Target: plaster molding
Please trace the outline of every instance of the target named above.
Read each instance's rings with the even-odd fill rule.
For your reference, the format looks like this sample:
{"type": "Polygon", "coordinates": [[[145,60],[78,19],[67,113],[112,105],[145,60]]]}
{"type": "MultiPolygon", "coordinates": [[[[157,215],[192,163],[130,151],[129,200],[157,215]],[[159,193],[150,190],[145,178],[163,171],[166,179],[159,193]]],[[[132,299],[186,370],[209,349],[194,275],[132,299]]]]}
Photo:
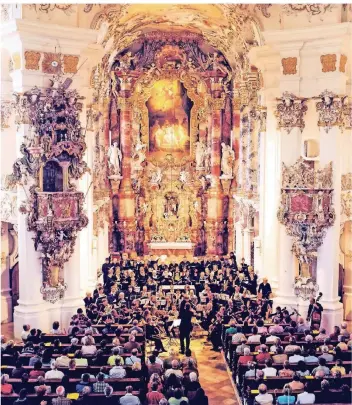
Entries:
{"type": "Polygon", "coordinates": [[[347,23],[342,23],[316,26],[298,29],[265,31],[262,33],[266,44],[275,46],[279,49],[285,49],[293,40],[296,44],[301,40],[304,44],[308,43],[319,42],[323,45],[326,44],[326,41],[330,42],[332,38],[336,38],[340,40],[347,35],[351,35],[352,31],[352,23],[346,22],[347,23]]]}
{"type": "Polygon", "coordinates": [[[73,50],[86,48],[90,44],[96,43],[98,32],[94,30],[74,27],[68,27],[56,24],[48,24],[37,21],[15,19],[8,22],[2,25],[0,30],[1,38],[1,46],[12,49],[15,44],[22,48],[29,48],[35,51],[54,50],[57,46],[59,41],[61,53],[75,53],[73,50]]]}

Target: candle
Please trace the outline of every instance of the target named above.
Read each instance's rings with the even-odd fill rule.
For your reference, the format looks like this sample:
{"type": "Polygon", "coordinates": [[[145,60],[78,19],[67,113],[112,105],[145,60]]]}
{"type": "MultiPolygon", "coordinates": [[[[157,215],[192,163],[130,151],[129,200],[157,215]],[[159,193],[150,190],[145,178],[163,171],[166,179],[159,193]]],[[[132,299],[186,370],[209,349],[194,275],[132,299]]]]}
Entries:
{"type": "Polygon", "coordinates": [[[233,144],[233,130],[231,130],[230,137],[230,144],[232,150],[233,144]]]}
{"type": "Polygon", "coordinates": [[[111,144],[111,130],[109,130],[109,147],[111,144]]]}

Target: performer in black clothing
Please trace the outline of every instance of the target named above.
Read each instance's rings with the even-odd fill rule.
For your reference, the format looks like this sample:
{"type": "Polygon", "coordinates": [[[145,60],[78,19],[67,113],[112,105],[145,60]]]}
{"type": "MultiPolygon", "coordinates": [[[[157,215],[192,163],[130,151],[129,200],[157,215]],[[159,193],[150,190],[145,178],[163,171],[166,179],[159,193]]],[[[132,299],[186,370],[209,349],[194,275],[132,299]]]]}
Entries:
{"type": "Polygon", "coordinates": [[[261,283],[260,284],[258,290],[258,294],[261,293],[263,299],[269,299],[272,292],[272,290],[270,285],[268,282],[267,278],[263,278],[263,282],[261,283]]]}
{"type": "Polygon", "coordinates": [[[323,309],[322,305],[313,298],[310,299],[310,304],[308,308],[307,321],[311,321],[311,327],[314,325],[318,325],[318,330],[321,324],[322,316],[323,309]]]}
{"type": "Polygon", "coordinates": [[[111,259],[107,258],[106,257],[105,262],[102,266],[103,280],[103,281],[105,285],[108,276],[108,272],[111,266],[110,264],[110,260],[111,259]]]}
{"type": "Polygon", "coordinates": [[[192,324],[192,318],[194,314],[192,310],[191,311],[191,306],[189,302],[187,302],[184,306],[184,310],[181,310],[182,304],[181,302],[180,311],[180,317],[181,321],[179,329],[180,333],[180,351],[183,355],[190,347],[190,335],[193,327],[192,324]]]}

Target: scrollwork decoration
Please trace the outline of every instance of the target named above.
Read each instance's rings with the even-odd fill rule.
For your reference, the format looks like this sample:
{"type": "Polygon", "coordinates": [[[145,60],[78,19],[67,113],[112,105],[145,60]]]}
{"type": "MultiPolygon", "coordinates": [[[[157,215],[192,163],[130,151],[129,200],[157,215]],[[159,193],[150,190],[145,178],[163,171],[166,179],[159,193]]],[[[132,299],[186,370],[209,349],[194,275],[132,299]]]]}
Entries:
{"type": "Polygon", "coordinates": [[[289,134],[293,128],[298,128],[302,131],[305,126],[304,120],[304,116],[308,108],[305,103],[307,99],[297,97],[291,93],[285,91],[282,96],[278,101],[276,113],[278,120],[278,127],[285,130],[289,134]]]}

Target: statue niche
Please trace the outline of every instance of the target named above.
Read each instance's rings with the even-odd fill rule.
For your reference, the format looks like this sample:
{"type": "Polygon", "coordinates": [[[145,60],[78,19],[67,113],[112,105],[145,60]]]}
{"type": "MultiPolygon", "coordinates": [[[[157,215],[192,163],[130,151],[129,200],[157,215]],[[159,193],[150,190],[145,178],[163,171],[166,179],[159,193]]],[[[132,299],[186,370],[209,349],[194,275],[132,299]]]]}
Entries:
{"type": "Polygon", "coordinates": [[[43,172],[43,192],[63,192],[63,169],[58,162],[51,160],[44,165],[43,172]]]}

